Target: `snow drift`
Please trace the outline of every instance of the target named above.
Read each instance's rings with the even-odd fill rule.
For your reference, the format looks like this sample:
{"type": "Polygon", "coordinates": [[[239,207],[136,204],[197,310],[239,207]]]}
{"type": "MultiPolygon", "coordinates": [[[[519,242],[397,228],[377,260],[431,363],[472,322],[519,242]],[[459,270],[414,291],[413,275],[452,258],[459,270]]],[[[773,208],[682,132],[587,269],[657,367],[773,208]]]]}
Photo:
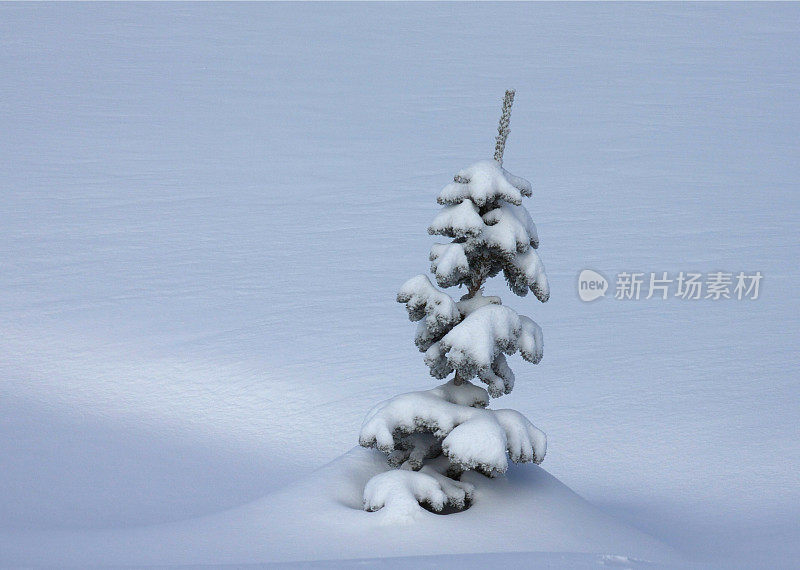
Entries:
{"type": "Polygon", "coordinates": [[[538,466],[510,467],[505,478],[490,479],[473,472],[463,475],[463,487],[470,492],[473,503],[469,510],[446,516],[434,514],[408,500],[406,516],[398,516],[398,510],[384,509],[376,513],[362,511],[362,493],[368,480],[381,473],[403,473],[390,470],[382,452],[357,447],[304,479],[249,504],[220,513],[181,522],[131,529],[80,532],[0,534],[0,550],[7,565],[140,565],[227,564],[321,560],[347,560],[363,558],[521,551],[536,553],[568,552],[658,562],[671,561],[673,552],[655,540],[620,523],[596,509],[538,466]]]}

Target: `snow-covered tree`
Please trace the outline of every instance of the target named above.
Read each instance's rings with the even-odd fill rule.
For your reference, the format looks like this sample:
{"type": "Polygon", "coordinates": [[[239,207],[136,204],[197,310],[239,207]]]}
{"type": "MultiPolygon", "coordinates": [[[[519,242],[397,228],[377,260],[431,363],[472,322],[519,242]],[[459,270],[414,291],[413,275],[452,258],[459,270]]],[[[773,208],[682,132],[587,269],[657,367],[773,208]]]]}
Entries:
{"type": "Polygon", "coordinates": [[[426,275],[414,276],[401,287],[396,300],[405,304],[410,320],[418,323],[414,340],[433,376],[441,380],[453,375],[446,383],[431,390],[403,394],[378,405],[368,415],[361,428],[360,445],[379,449],[388,454],[389,462],[400,470],[383,473],[370,480],[365,489],[364,508],[370,511],[392,506],[400,509],[419,508],[419,503],[438,511],[447,506],[463,510],[472,500],[472,487],[458,480],[464,471],[473,469],[491,477],[506,472],[509,457],[513,462],[542,462],[546,449],[546,436],[517,411],[488,409],[489,400],[510,393],[516,379],[505,357],[519,352],[524,360],[537,364],[542,358],[542,331],[534,321],[503,305],[499,297],[482,295],[486,280],[502,272],[511,291],[523,297],[530,291],[543,303],[550,297],[546,272],[537,252],[539,241],[535,225],[521,201],[532,194],[529,182],[506,171],[502,165],[514,91],[506,91],[493,160],[480,161],[458,172],[437,198],[442,208],[428,227],[429,234],[450,238],[450,242],[433,244],[430,252],[431,272],[440,288],[465,287],[467,292],[457,301],[434,285],[426,275]]]}

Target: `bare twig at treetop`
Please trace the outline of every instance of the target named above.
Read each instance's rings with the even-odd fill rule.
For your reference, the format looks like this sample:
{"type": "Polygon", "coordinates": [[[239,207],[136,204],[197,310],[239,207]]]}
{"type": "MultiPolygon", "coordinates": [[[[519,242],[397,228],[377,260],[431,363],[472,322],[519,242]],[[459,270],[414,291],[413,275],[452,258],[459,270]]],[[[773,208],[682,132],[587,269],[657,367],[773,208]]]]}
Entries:
{"type": "Polygon", "coordinates": [[[513,104],[515,93],[515,89],[508,89],[505,93],[500,121],[498,127],[498,134],[496,138],[496,143],[494,156],[494,160],[502,166],[503,160],[503,155],[507,138],[510,131],[510,122],[511,108],[513,104]]]}

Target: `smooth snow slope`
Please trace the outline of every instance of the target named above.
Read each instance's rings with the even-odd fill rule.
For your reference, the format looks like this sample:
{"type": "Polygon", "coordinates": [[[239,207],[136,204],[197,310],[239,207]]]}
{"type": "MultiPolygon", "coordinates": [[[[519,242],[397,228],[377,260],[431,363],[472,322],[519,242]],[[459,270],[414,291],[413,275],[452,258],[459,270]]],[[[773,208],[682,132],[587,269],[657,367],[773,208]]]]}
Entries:
{"type": "Polygon", "coordinates": [[[510,469],[507,478],[491,480],[472,472],[463,479],[477,485],[475,504],[465,512],[446,516],[433,514],[421,509],[413,520],[389,521],[380,513],[367,513],[360,508],[364,485],[372,476],[387,469],[383,454],[358,447],[301,481],[240,507],[197,519],[139,529],[85,532],[27,533],[1,543],[7,560],[16,565],[62,564],[80,566],[130,564],[140,565],[235,564],[265,561],[303,561],[468,553],[505,552],[533,551],[527,559],[536,562],[536,552],[560,552],[594,554],[595,561],[617,556],[653,563],[675,560],[675,555],[657,541],[619,523],[597,510],[537,466],[510,469]]]}
{"type": "Polygon", "coordinates": [[[413,327],[394,297],[403,281],[427,269],[435,197],[456,171],[491,154],[503,90],[518,89],[504,165],[534,183],[531,204],[553,293],[547,305],[512,297],[498,282],[487,289],[544,328],[544,360],[535,368],[516,359],[517,388],[496,405],[518,409],[549,434],[549,451],[542,467],[609,515],[635,524],[704,563],[791,566],[800,556],[798,381],[798,167],[800,120],[800,7],[792,4],[613,4],[213,5],[3,4],[0,10],[0,534],[132,527],[186,520],[255,501],[351,449],[364,414],[382,398],[435,385],[412,342],[413,327]],[[755,302],[578,300],[575,278],[586,267],[602,271],[762,271],[762,297],[755,302]]]}

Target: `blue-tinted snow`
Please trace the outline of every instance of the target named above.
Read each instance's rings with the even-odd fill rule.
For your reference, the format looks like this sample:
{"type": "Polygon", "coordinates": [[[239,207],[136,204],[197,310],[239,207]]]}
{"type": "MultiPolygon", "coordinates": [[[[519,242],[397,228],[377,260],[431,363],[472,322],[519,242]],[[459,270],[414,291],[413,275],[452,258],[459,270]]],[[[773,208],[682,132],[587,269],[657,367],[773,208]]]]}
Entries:
{"type": "Polygon", "coordinates": [[[538,227],[553,295],[547,304],[512,297],[499,281],[487,289],[544,328],[544,360],[536,368],[513,358],[517,388],[499,403],[524,412],[549,434],[545,469],[611,515],[630,522],[703,562],[769,558],[772,565],[796,559],[800,508],[798,426],[798,168],[800,120],[800,7],[791,4],[515,5],[208,5],[6,4],[0,15],[0,532],[128,526],[179,520],[243,504],[294,480],[352,447],[365,411],[390,395],[435,385],[412,341],[413,327],[393,297],[404,280],[427,269],[436,194],[460,168],[491,156],[502,94],[509,86],[518,90],[503,165],[534,184],[528,207],[538,227]],[[620,271],[760,271],[765,275],[758,301],[578,301],[574,278],[587,266],[610,275],[620,271]]]}

